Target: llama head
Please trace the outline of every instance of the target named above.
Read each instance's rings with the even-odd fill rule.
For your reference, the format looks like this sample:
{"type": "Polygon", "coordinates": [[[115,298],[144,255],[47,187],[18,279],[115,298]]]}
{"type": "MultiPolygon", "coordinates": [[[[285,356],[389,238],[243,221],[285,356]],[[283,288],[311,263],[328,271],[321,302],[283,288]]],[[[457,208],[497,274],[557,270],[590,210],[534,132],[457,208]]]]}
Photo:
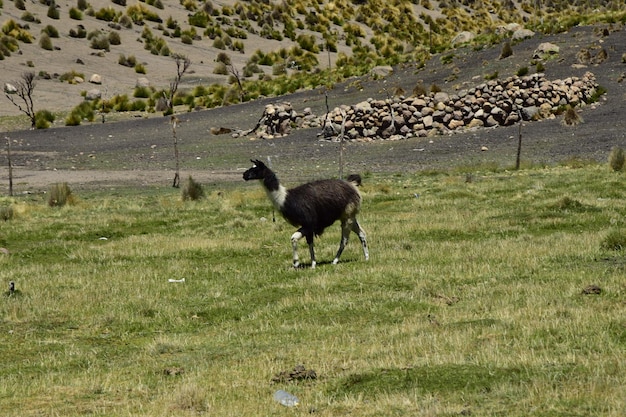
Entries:
{"type": "Polygon", "coordinates": [[[260,160],[250,160],[254,164],[251,168],[244,172],[243,177],[245,181],[257,179],[264,179],[268,170],[267,166],[260,160]]]}

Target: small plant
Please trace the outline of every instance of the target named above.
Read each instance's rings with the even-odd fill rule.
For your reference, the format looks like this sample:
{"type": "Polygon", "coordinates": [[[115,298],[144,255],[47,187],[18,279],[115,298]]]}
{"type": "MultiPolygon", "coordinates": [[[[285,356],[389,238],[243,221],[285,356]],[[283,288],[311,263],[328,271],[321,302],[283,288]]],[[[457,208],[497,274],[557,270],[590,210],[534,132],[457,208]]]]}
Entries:
{"type": "Polygon", "coordinates": [[[87,32],[85,28],[80,25],[76,28],[72,28],[69,32],[69,36],[73,38],[77,38],[81,39],[87,37],[87,32]]]}
{"type": "Polygon", "coordinates": [[[75,200],[70,188],[67,183],[56,183],[51,186],[48,195],[48,205],[51,207],[61,207],[67,204],[74,204],[75,200]]]}
{"type": "Polygon", "coordinates": [[[618,172],[623,171],[624,165],[626,159],[624,151],[621,147],[613,147],[609,155],[609,164],[612,170],[618,172]]]}
{"type": "Polygon", "coordinates": [[[418,97],[426,95],[428,92],[423,83],[420,82],[414,87],[412,92],[413,96],[418,97]]]}
{"type": "Polygon", "coordinates": [[[83,12],[82,12],[78,9],[76,7],[72,7],[70,10],[70,19],[77,20],[83,20],[83,12]]]}
{"type": "Polygon", "coordinates": [[[58,20],[60,17],[60,13],[58,8],[57,10],[56,4],[53,2],[52,2],[49,7],[47,12],[47,16],[52,19],[58,20]]]}
{"type": "Polygon", "coordinates": [[[108,38],[110,45],[120,45],[121,43],[121,38],[118,32],[117,31],[113,31],[109,33],[108,38]]]}
{"type": "Polygon", "coordinates": [[[204,191],[202,185],[194,180],[190,174],[187,182],[183,188],[182,193],[182,197],[183,201],[189,201],[187,200],[196,201],[202,199],[204,196],[204,191]]]}
{"type": "Polygon", "coordinates": [[[93,49],[99,50],[103,50],[108,52],[110,49],[110,43],[108,38],[106,35],[102,34],[91,39],[90,47],[93,49]]]}
{"type": "Polygon", "coordinates": [[[622,230],[613,230],[609,232],[601,242],[601,248],[605,250],[611,250],[620,251],[626,248],[626,230],[620,229],[622,230]]]}
{"type": "Polygon", "coordinates": [[[54,114],[47,110],[41,110],[36,112],[35,117],[35,129],[45,129],[49,128],[52,123],[54,122],[55,118],[54,114]]]}
{"type": "Polygon", "coordinates": [[[53,44],[49,35],[45,33],[43,33],[40,38],[39,43],[39,45],[42,49],[50,51],[54,50],[54,48],[53,44]]]}
{"type": "Polygon", "coordinates": [[[494,71],[493,73],[489,74],[488,74],[484,76],[485,80],[496,80],[498,77],[498,71],[494,71]]]}
{"type": "Polygon", "coordinates": [[[141,74],[146,74],[147,71],[144,65],[140,63],[137,63],[134,67],[136,73],[141,74]]]}
{"type": "Polygon", "coordinates": [[[525,66],[518,69],[516,73],[517,76],[522,77],[528,75],[529,71],[528,67],[525,66]]]}
{"type": "Polygon", "coordinates": [[[135,88],[133,95],[133,97],[138,98],[147,98],[151,97],[152,93],[152,91],[150,87],[145,87],[139,86],[135,88]]]}
{"type": "Polygon", "coordinates": [[[57,29],[53,26],[51,25],[47,25],[42,29],[42,33],[48,34],[47,35],[51,38],[59,38],[59,33],[57,29]]]}
{"type": "Polygon", "coordinates": [[[120,54],[118,61],[118,64],[129,67],[133,68],[137,64],[136,59],[134,55],[129,55],[127,58],[124,54],[120,54]]]}
{"type": "Polygon", "coordinates": [[[0,207],[0,220],[7,221],[11,220],[14,216],[14,211],[12,206],[2,206],[4,207],[0,207]]]}
{"type": "Polygon", "coordinates": [[[579,124],[582,123],[583,119],[582,118],[576,110],[572,106],[568,106],[566,110],[565,111],[563,119],[563,124],[569,126],[574,126],[579,124]]]}
{"type": "Polygon", "coordinates": [[[91,103],[87,101],[83,101],[83,102],[75,107],[67,117],[65,121],[66,126],[75,126],[80,125],[83,120],[93,121],[95,118],[95,114],[91,103]]]}

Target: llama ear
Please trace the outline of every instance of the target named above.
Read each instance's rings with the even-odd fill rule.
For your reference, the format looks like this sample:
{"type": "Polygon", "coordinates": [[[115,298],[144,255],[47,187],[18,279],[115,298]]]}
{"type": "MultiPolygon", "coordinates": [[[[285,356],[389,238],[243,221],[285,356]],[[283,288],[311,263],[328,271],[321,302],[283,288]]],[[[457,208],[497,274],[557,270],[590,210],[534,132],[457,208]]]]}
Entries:
{"type": "Polygon", "coordinates": [[[266,167],[265,166],[263,162],[259,160],[251,160],[252,163],[256,166],[262,168],[266,167]]]}

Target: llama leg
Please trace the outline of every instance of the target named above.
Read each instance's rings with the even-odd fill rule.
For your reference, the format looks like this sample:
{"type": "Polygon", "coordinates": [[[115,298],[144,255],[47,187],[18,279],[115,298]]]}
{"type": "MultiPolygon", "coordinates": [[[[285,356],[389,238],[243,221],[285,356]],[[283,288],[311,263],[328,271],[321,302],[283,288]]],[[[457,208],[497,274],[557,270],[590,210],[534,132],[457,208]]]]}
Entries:
{"type": "Polygon", "coordinates": [[[352,225],[352,229],[358,236],[361,242],[363,249],[365,260],[369,260],[369,253],[366,238],[366,234],[365,232],[359,224],[355,217],[353,224],[352,225]]]}
{"type": "Polygon", "coordinates": [[[340,245],[336,255],[332,263],[335,265],[339,262],[339,259],[344,249],[347,244],[349,239],[349,235],[352,228],[352,222],[349,220],[342,222],[341,228],[342,226],[342,237],[340,241],[340,245]]]}
{"type": "Polygon", "coordinates": [[[311,260],[311,267],[313,270],[316,266],[316,260],[314,250],[314,238],[313,234],[307,234],[306,237],[307,243],[309,247],[309,249],[311,260]]]}
{"type": "Polygon", "coordinates": [[[296,269],[299,265],[299,259],[297,251],[298,242],[303,236],[301,230],[297,230],[291,237],[291,240],[293,252],[293,265],[296,269]]]}

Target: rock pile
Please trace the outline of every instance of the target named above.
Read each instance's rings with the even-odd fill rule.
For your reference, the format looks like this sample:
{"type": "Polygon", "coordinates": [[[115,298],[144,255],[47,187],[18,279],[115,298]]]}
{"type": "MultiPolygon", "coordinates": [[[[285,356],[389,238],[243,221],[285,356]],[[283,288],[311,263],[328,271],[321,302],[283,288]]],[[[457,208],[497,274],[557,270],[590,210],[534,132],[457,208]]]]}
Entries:
{"type": "Polygon", "coordinates": [[[327,114],[317,117],[307,109],[301,115],[288,103],[267,106],[259,124],[248,133],[253,132],[259,137],[269,138],[288,134],[295,127],[323,127],[320,136],[330,139],[343,133],[344,139],[351,140],[400,139],[418,136],[423,137],[447,133],[460,129],[512,125],[521,120],[534,120],[550,117],[565,106],[579,106],[590,102],[598,88],[594,74],[587,72],[582,78],[572,77],[561,80],[547,80],[544,74],[538,73],[523,77],[515,76],[502,80],[491,80],[456,94],[438,93],[416,97],[393,97],[385,99],[370,99],[351,106],[345,105],[336,108],[327,114]]]}

